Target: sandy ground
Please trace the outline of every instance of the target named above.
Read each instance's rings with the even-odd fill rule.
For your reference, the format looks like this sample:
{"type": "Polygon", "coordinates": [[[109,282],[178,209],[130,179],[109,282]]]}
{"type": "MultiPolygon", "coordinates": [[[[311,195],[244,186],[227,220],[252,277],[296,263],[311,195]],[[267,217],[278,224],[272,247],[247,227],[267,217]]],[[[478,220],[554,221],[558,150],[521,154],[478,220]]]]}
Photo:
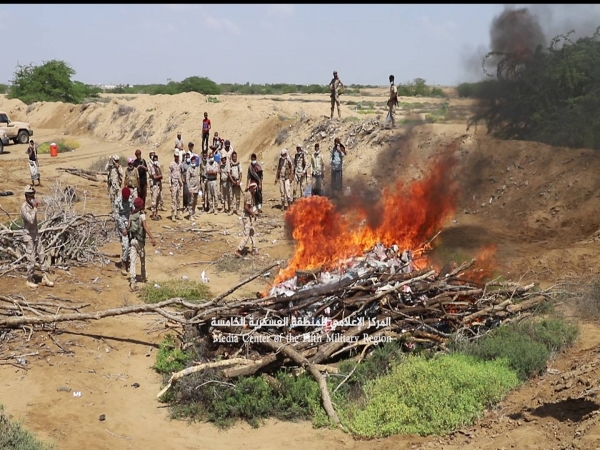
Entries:
{"type": "MultiPolygon", "coordinates": [[[[259,224],[259,245],[262,255],[226,269],[209,262],[234,251],[242,228],[237,217],[201,215],[197,222],[201,228],[215,230],[208,233],[183,233],[190,221],[149,223],[160,243],[147,253],[148,276],[152,282],[185,275],[197,281],[205,269],[212,292],[217,295],[274,260],[289,258],[294,248],[283,226],[283,212],[278,209],[279,195],[274,186],[274,169],[280,147],[294,148],[297,142],[310,149],[317,141],[326,149],[337,135],[343,138],[350,152],[345,161],[345,182],[355,190],[377,191],[398,179],[408,181],[420,178],[436,156],[446,152],[450,141],[459,142],[454,153],[461,190],[454,217],[447,223],[434,252],[440,260],[458,255],[473,256],[485,245],[497,245],[497,270],[508,279],[534,280],[546,285],[566,277],[586,279],[597,277],[600,262],[595,232],[599,228],[597,174],[600,169],[600,157],[594,151],[554,148],[535,143],[497,141],[484,135],[483,130],[467,130],[460,117],[470,106],[469,100],[449,99],[450,123],[421,124],[426,115],[440,108],[445,99],[403,99],[402,116],[407,122],[393,131],[365,125],[366,120],[386,117],[382,109],[364,115],[346,102],[342,122],[328,122],[329,100],[318,95],[257,97],[219,96],[219,103],[211,103],[203,96],[194,93],[175,96],[115,96],[87,106],[46,103],[29,106],[0,97],[0,109],[8,111],[13,119],[31,122],[38,143],[66,136],[81,143],[79,150],[53,158],[41,156],[42,187],[38,191],[42,199],[54,178],[86,195],[86,210],[105,214],[109,209],[105,186],[55,170],[60,167],[88,168],[91,163],[116,152],[130,156],[137,147],[145,153],[156,148],[163,164],[169,162],[176,130],[198,145],[202,112],[209,111],[214,131],[231,140],[244,164],[256,152],[265,169],[265,216],[259,224]]],[[[59,326],[55,339],[74,353],[66,354],[43,332],[35,334],[29,342],[17,341],[5,349],[41,353],[28,359],[28,372],[9,365],[0,366],[0,398],[7,410],[43,439],[56,441],[60,449],[268,449],[381,449],[420,448],[475,449],[526,448],[531,449],[596,448],[600,432],[595,413],[600,405],[582,398],[599,376],[596,361],[600,343],[599,327],[579,318],[583,334],[575,347],[552,362],[552,370],[515,391],[473,427],[443,438],[402,436],[370,441],[356,441],[339,431],[313,429],[309,423],[284,423],[271,421],[256,430],[243,423],[223,432],[210,425],[169,420],[167,409],[155,400],[162,381],[151,369],[158,344],[168,330],[151,315],[132,315],[95,322],[59,326]],[[106,422],[98,421],[99,414],[106,414],[106,422]],[[82,391],[81,397],[73,397],[72,391],[82,391]]],[[[51,295],[90,303],[98,310],[140,302],[113,264],[103,267],[73,268],[69,273],[56,269],[56,287],[27,292],[21,272],[0,277],[0,293],[21,294],[34,301],[51,295]]],[[[22,189],[29,179],[23,145],[10,145],[0,157],[0,190],[12,190],[18,195],[0,198],[0,206],[13,215],[18,212],[22,189]]],[[[385,102],[384,93],[375,91],[369,96],[343,98],[347,102],[385,102]]],[[[268,286],[265,279],[249,284],[235,295],[249,295],[268,286]]],[[[110,254],[119,253],[118,243],[111,243],[103,250],[110,254]]],[[[561,306],[571,315],[570,305],[561,306]]]]}

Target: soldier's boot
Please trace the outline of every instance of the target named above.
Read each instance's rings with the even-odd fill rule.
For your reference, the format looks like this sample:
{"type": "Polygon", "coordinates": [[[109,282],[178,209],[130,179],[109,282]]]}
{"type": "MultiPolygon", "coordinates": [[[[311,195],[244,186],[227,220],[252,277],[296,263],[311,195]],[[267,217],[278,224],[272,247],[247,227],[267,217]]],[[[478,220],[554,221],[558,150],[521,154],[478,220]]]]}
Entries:
{"type": "Polygon", "coordinates": [[[129,266],[129,264],[127,260],[126,262],[122,262],[122,266],[121,271],[122,276],[128,276],[129,274],[128,270],[129,266]]]}
{"type": "Polygon", "coordinates": [[[27,284],[27,287],[34,289],[38,287],[38,285],[32,280],[34,279],[27,279],[26,286],[27,284]]]}
{"type": "Polygon", "coordinates": [[[331,111],[330,116],[330,120],[334,119],[333,118],[334,112],[334,108],[332,108],[331,111]]]}
{"type": "Polygon", "coordinates": [[[137,290],[137,284],[135,278],[131,279],[129,285],[130,285],[130,289],[133,293],[134,292],[137,290]]]}
{"type": "Polygon", "coordinates": [[[53,282],[48,278],[47,274],[44,274],[42,278],[42,284],[43,286],[52,287],[54,286],[54,282],[53,282]]]}

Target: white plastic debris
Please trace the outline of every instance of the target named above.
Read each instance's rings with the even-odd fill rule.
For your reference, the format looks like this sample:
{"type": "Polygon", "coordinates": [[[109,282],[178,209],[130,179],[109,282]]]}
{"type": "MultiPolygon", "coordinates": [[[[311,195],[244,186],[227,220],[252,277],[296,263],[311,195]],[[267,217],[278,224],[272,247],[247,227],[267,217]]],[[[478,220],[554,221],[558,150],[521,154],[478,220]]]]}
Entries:
{"type": "Polygon", "coordinates": [[[182,280],[184,281],[188,281],[189,279],[189,277],[185,275],[183,277],[182,275],[182,280]]]}
{"type": "Polygon", "coordinates": [[[80,397],[82,396],[82,392],[80,391],[74,391],[73,393],[73,397],[80,397]]]}
{"type": "Polygon", "coordinates": [[[204,283],[208,283],[210,278],[206,277],[206,272],[204,271],[202,271],[201,276],[201,281],[204,283]]]}
{"type": "Polygon", "coordinates": [[[169,252],[169,255],[172,256],[173,256],[173,252],[169,252]]]}
{"type": "Polygon", "coordinates": [[[277,241],[275,238],[272,242],[272,244],[276,244],[277,242],[277,241]]]}
{"type": "Polygon", "coordinates": [[[160,288],[160,285],[156,283],[152,286],[157,289],[160,288]]]}

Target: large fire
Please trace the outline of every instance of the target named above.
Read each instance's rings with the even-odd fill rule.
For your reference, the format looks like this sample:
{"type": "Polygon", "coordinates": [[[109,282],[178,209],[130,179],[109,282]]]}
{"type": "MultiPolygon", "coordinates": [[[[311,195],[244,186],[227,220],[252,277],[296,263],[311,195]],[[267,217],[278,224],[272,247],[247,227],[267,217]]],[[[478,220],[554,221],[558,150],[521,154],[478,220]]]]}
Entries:
{"type": "Polygon", "coordinates": [[[281,270],[276,279],[275,285],[294,276],[296,270],[304,270],[318,268],[332,269],[339,265],[340,261],[353,256],[359,256],[379,242],[386,246],[397,245],[402,249],[416,249],[442,228],[444,222],[454,214],[457,195],[457,186],[452,171],[455,161],[450,155],[437,160],[426,178],[412,183],[406,187],[400,180],[393,188],[384,190],[381,200],[376,209],[379,216],[376,225],[368,225],[367,220],[369,214],[359,199],[354,200],[356,207],[343,216],[326,197],[314,196],[301,199],[292,206],[285,216],[286,223],[291,227],[293,237],[296,243],[295,252],[287,268],[281,270]]]}
{"type": "Polygon", "coordinates": [[[495,257],[497,249],[496,245],[492,244],[493,245],[486,246],[481,249],[476,257],[476,262],[473,268],[466,271],[461,277],[465,280],[476,282],[482,282],[493,276],[494,270],[496,267],[496,262],[495,257]]]}

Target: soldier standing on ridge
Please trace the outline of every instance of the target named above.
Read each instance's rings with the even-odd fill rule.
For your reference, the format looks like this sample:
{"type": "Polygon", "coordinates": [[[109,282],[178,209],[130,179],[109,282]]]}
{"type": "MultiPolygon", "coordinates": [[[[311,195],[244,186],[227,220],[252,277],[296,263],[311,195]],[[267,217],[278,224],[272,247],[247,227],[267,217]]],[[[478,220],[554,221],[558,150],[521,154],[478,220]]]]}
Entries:
{"type": "Polygon", "coordinates": [[[390,87],[390,96],[387,103],[388,109],[388,115],[391,121],[391,127],[393,128],[395,125],[395,121],[394,116],[395,108],[398,104],[397,88],[394,83],[394,75],[389,75],[390,87]]]}
{"type": "Polygon", "coordinates": [[[258,253],[255,242],[255,237],[254,222],[256,218],[256,214],[254,210],[255,203],[254,202],[257,186],[256,182],[251,182],[248,187],[244,195],[244,202],[242,218],[243,228],[243,237],[235,253],[236,257],[243,257],[242,252],[249,239],[251,243],[251,252],[254,256],[258,253]]]}
{"type": "Polygon", "coordinates": [[[118,196],[123,181],[124,173],[119,161],[120,157],[116,154],[109,158],[109,160],[104,170],[108,172],[107,181],[109,196],[111,208],[113,207],[115,201],[118,196]]]}
{"type": "Polygon", "coordinates": [[[169,184],[171,195],[171,220],[176,222],[176,219],[180,219],[178,208],[182,189],[182,172],[181,165],[179,161],[180,153],[179,155],[179,150],[175,150],[174,155],[174,161],[172,161],[169,167],[169,184]]]}
{"type": "Polygon", "coordinates": [[[211,127],[211,122],[209,118],[208,117],[208,113],[204,111],[204,118],[202,124],[202,137],[201,150],[204,151],[208,151],[209,145],[209,138],[211,127]]]}
{"type": "Polygon", "coordinates": [[[44,251],[38,229],[37,212],[38,203],[35,199],[35,190],[33,186],[29,185],[24,189],[25,201],[21,207],[21,216],[25,233],[22,238],[25,244],[25,254],[27,261],[27,278],[26,285],[30,288],[38,288],[33,277],[37,257],[39,263],[43,274],[42,281],[42,285],[50,287],[54,287],[54,282],[50,281],[47,275],[48,269],[44,251]]]}
{"type": "Polygon", "coordinates": [[[331,98],[331,111],[330,118],[333,119],[334,109],[335,105],[337,105],[338,117],[341,119],[340,101],[339,96],[344,88],[344,85],[338,77],[337,71],[333,71],[333,78],[329,84],[329,88],[331,92],[330,96],[331,98]]]}

